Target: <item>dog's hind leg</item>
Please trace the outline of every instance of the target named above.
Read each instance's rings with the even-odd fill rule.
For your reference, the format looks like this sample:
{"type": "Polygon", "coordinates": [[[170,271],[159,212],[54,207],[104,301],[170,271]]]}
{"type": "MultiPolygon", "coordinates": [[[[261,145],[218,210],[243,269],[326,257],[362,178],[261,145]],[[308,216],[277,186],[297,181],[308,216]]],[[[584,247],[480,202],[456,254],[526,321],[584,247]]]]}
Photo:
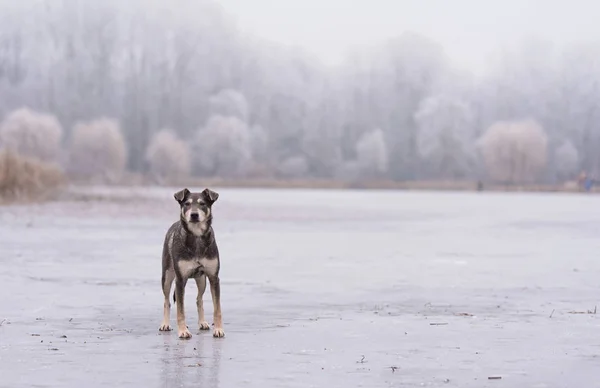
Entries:
{"type": "Polygon", "coordinates": [[[161,325],[159,328],[160,331],[171,331],[170,322],[170,311],[171,305],[169,299],[170,292],[175,275],[174,271],[172,269],[164,272],[162,278],[162,287],[164,295],[164,307],[163,320],[161,325]]]}
{"type": "Polygon", "coordinates": [[[188,339],[192,337],[192,335],[188,329],[185,322],[184,301],[185,285],[186,287],[187,279],[185,278],[181,279],[176,276],[175,287],[176,300],[177,314],[178,337],[184,339],[188,339]]]}
{"type": "Polygon", "coordinates": [[[204,309],[203,304],[203,295],[205,291],[206,287],[206,275],[203,274],[194,278],[197,284],[198,292],[196,303],[197,307],[198,317],[198,324],[200,330],[209,330],[210,327],[208,323],[205,319],[204,309]]]}
{"type": "Polygon", "coordinates": [[[209,278],[213,304],[214,310],[214,326],[213,337],[224,337],[224,333],[222,319],[220,299],[220,281],[218,276],[211,276],[209,278]]]}

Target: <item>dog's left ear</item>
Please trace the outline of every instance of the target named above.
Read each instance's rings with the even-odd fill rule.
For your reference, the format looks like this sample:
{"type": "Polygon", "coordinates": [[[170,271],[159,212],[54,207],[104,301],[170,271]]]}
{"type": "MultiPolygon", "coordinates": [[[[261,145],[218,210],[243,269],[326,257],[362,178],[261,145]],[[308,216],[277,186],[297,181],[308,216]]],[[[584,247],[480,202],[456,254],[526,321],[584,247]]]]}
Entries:
{"type": "Polygon", "coordinates": [[[190,191],[186,188],[185,188],[180,191],[176,192],[174,195],[175,200],[181,204],[188,196],[190,193],[190,191]]]}
{"type": "Polygon", "coordinates": [[[219,196],[219,194],[207,188],[205,188],[202,192],[202,194],[206,202],[207,202],[211,205],[215,202],[216,202],[219,196]]]}

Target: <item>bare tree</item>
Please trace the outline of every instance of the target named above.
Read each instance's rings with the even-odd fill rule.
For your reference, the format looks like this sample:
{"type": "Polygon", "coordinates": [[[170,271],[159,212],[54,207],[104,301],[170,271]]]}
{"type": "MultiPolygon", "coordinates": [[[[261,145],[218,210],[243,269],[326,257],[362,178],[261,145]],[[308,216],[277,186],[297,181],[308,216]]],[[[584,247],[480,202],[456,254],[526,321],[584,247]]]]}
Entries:
{"type": "Polygon", "coordinates": [[[489,174],[496,181],[512,184],[533,182],[538,178],[541,171],[546,167],[547,157],[547,136],[544,130],[536,121],[530,119],[526,120],[495,123],[489,128],[479,141],[480,148],[489,174]]]}
{"type": "Polygon", "coordinates": [[[58,161],[59,156],[61,149],[61,142],[63,133],[63,129],[57,119],[51,115],[37,112],[27,108],[21,108],[9,114],[0,125],[0,146],[14,151],[24,156],[32,157],[46,162],[50,161],[54,162],[58,161]]]}
{"type": "Polygon", "coordinates": [[[165,129],[155,134],[152,139],[146,153],[146,159],[149,165],[149,170],[153,177],[161,182],[167,182],[170,180],[186,177],[190,174],[191,164],[189,149],[186,143],[178,138],[171,130],[165,129]]]}

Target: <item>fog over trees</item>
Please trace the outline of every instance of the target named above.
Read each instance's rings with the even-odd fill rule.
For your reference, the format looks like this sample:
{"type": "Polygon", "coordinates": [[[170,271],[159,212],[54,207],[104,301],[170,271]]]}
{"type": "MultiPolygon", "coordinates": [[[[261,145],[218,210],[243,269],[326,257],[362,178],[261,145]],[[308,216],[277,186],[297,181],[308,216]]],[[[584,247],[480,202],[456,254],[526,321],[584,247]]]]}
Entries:
{"type": "Polygon", "coordinates": [[[529,39],[507,51],[498,51],[497,59],[481,78],[452,65],[439,44],[419,34],[407,33],[354,52],[340,67],[325,67],[305,52],[242,35],[231,18],[215,2],[206,0],[102,0],[24,0],[19,2],[0,0],[0,146],[36,156],[43,160],[59,160],[67,173],[116,180],[124,170],[146,174],[160,181],[176,176],[239,178],[289,178],[362,180],[377,179],[410,180],[486,180],[505,183],[554,183],[575,178],[580,170],[600,173],[600,42],[587,41],[560,49],[547,42],[529,39]]]}

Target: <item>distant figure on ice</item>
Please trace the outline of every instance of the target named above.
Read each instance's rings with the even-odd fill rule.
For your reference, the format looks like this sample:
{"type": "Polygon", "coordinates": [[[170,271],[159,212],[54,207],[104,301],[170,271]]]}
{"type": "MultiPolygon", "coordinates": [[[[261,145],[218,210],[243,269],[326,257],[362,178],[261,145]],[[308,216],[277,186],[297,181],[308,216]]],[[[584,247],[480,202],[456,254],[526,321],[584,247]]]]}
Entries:
{"type": "Polygon", "coordinates": [[[585,190],[586,192],[590,192],[596,182],[596,181],[593,176],[592,176],[588,174],[584,171],[583,171],[579,174],[578,179],[578,184],[580,188],[580,191],[585,190]]]}
{"type": "Polygon", "coordinates": [[[592,188],[594,183],[594,179],[588,176],[585,181],[585,189],[588,193],[592,188]]]}

